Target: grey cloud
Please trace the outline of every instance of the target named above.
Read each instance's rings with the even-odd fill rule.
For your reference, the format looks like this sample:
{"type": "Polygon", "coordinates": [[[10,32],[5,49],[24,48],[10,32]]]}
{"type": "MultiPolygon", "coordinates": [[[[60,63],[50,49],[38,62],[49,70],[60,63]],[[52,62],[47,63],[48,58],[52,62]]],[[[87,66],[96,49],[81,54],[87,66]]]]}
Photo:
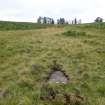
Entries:
{"type": "Polygon", "coordinates": [[[105,15],[103,13],[105,9],[104,4],[105,3],[104,0],[102,0],[100,3],[100,0],[68,0],[4,0],[0,0],[0,19],[3,20],[13,20],[13,19],[18,21],[25,21],[30,20],[35,21],[36,17],[41,16],[50,16],[55,18],[64,17],[73,17],[71,18],[77,17],[83,19],[84,23],[85,22],[93,21],[93,17],[94,18],[97,16],[103,16],[101,17],[105,18],[105,15]]]}

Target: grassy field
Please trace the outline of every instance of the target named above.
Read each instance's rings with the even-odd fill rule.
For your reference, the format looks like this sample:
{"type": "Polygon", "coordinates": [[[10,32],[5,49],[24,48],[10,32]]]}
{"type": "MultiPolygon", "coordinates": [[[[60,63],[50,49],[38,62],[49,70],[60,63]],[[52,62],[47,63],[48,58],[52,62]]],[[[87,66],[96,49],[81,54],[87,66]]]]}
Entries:
{"type": "MultiPolygon", "coordinates": [[[[64,105],[62,101],[62,97],[61,97],[54,101],[44,101],[40,100],[41,90],[43,79],[43,78],[47,76],[48,72],[50,71],[50,67],[53,63],[53,60],[57,60],[57,62],[63,66],[63,68],[69,76],[70,78],[70,83],[66,86],[66,90],[63,90],[71,94],[75,94],[78,91],[80,95],[86,98],[86,103],[83,105],[105,105],[105,29],[101,27],[100,29],[101,25],[98,26],[91,24],[87,25],[75,25],[71,26],[71,25],[63,27],[49,27],[42,29],[38,29],[30,27],[30,28],[23,30],[24,29],[21,24],[17,26],[19,26],[21,30],[15,30],[18,28],[8,29],[6,24],[3,29],[0,25],[0,30],[5,30],[4,31],[0,31],[0,105],[64,105]],[[59,100],[61,101],[56,101],[59,100]]],[[[102,25],[102,27],[105,26],[105,25],[102,25]]],[[[74,104],[77,105],[79,104],[74,104]]]]}

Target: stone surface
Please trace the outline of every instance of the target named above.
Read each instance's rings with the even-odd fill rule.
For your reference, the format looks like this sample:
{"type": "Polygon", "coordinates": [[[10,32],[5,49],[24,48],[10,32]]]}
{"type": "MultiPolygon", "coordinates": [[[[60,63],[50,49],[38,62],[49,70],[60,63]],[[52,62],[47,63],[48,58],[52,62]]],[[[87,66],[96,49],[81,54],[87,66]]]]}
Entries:
{"type": "Polygon", "coordinates": [[[67,84],[68,83],[68,79],[65,74],[61,71],[56,71],[52,72],[52,73],[49,78],[48,82],[51,83],[60,83],[67,84]]]}

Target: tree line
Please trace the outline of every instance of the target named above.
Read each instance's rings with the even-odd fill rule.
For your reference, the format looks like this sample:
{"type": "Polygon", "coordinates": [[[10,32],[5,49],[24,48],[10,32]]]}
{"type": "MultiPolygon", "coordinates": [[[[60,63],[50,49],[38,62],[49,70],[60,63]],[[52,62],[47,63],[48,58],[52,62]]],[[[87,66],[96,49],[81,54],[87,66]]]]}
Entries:
{"type": "MultiPolygon", "coordinates": [[[[61,24],[81,24],[82,23],[81,19],[77,20],[77,18],[75,18],[72,20],[68,21],[64,18],[61,18],[57,19],[57,22],[54,22],[56,21],[52,18],[48,17],[41,17],[41,16],[37,19],[37,23],[44,24],[56,24],[54,23],[61,24]]],[[[103,18],[99,17],[98,17],[93,21],[95,22],[99,22],[97,23],[102,22],[103,22],[103,18]]]]}
{"type": "Polygon", "coordinates": [[[76,17],[74,20],[68,21],[64,18],[60,18],[56,20],[58,21],[56,23],[55,20],[53,18],[47,17],[41,17],[41,16],[37,19],[37,23],[44,24],[56,24],[54,23],[61,24],[81,24],[81,19],[77,20],[76,17]]]}

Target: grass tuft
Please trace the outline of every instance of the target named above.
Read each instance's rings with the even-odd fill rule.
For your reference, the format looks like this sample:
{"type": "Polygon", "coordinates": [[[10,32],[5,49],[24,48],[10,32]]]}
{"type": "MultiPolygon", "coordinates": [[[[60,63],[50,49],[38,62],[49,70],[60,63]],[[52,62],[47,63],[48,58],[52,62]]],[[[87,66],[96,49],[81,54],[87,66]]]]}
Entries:
{"type": "Polygon", "coordinates": [[[86,36],[86,32],[82,32],[74,31],[69,30],[71,31],[67,31],[63,33],[62,34],[66,36],[78,37],[81,36],[86,36]]]}

